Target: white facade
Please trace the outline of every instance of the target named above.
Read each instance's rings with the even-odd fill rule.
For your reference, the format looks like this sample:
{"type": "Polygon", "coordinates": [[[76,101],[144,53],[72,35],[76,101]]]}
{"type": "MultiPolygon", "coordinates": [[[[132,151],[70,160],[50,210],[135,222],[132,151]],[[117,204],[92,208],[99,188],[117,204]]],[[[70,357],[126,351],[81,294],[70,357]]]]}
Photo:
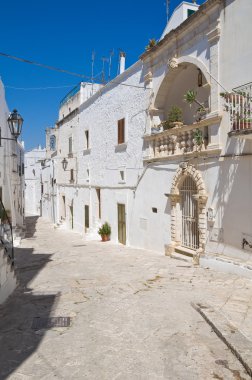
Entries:
{"type": "MultiPolygon", "coordinates": [[[[87,237],[97,237],[97,228],[103,221],[108,221],[113,229],[111,237],[114,242],[121,241],[121,227],[126,233],[126,244],[169,254],[176,252],[189,253],[197,260],[214,260],[222,255],[246,261],[250,260],[252,239],[251,167],[252,149],[251,142],[242,135],[230,138],[228,134],[232,127],[228,113],[225,109],[220,92],[231,91],[235,87],[251,81],[250,61],[252,53],[244,42],[251,28],[250,19],[252,8],[251,0],[208,0],[198,11],[161,39],[157,46],[143,54],[141,60],[80,105],[66,117],[60,119],[55,128],[57,139],[54,158],[54,178],[56,189],[57,221],[87,237]],[[168,118],[169,112],[174,105],[182,109],[184,125],[180,128],[153,133],[157,126],[168,118]],[[196,123],[197,105],[190,107],[184,100],[185,93],[192,89],[196,91],[198,101],[205,106],[206,114],[196,123]],[[125,142],[118,144],[119,122],[124,118],[125,142]],[[234,25],[239,25],[236,31],[236,38],[231,37],[234,25]],[[65,157],[68,166],[63,171],[62,162],[65,157]],[[244,245],[244,238],[250,244],[244,245]],[[200,143],[196,137],[200,133],[200,143]]],[[[173,16],[179,17],[180,6],[173,16]]]]}
{"type": "Polygon", "coordinates": [[[46,150],[39,147],[25,153],[25,195],[26,211],[25,209],[27,215],[41,215],[41,205],[42,199],[41,195],[42,173],[42,164],[46,157],[46,150]]]}
{"type": "MultiPolygon", "coordinates": [[[[4,207],[12,225],[14,244],[20,240],[20,235],[24,227],[24,211],[25,207],[24,198],[24,148],[23,143],[3,139],[5,138],[12,138],[9,129],[7,121],[10,113],[5,98],[5,91],[2,81],[0,81],[0,122],[2,141],[0,148],[0,197],[4,205],[0,204],[1,214],[4,207]]],[[[13,259],[11,247],[12,245],[12,236],[10,226],[6,223],[3,217],[0,221],[0,303],[4,302],[16,287],[16,280],[13,268],[13,259]]]]}

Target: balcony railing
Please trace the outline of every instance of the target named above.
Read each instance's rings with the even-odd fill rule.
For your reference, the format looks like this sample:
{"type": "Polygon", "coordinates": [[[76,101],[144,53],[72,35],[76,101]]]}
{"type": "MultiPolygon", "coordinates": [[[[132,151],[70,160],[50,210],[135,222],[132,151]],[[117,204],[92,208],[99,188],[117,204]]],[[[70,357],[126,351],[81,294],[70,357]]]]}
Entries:
{"type": "Polygon", "coordinates": [[[5,209],[1,199],[0,200],[0,242],[4,248],[6,254],[10,260],[12,266],[14,263],[14,253],[13,236],[12,225],[10,220],[5,209]]]}
{"type": "Polygon", "coordinates": [[[225,105],[226,109],[229,113],[231,122],[231,131],[229,132],[229,136],[235,136],[252,138],[252,83],[249,83],[242,86],[235,88],[232,93],[227,93],[223,94],[225,101],[225,105]]]}
{"type": "Polygon", "coordinates": [[[179,156],[190,155],[197,153],[201,153],[209,150],[209,126],[216,124],[220,121],[220,116],[209,118],[207,118],[191,125],[186,125],[176,128],[169,129],[159,133],[144,136],[144,139],[147,144],[147,150],[148,152],[144,159],[147,160],[152,160],[166,158],[174,158],[179,156]]]}
{"type": "Polygon", "coordinates": [[[66,96],[60,101],[60,107],[61,107],[70,99],[77,94],[80,90],[80,84],[79,84],[75,86],[72,90],[68,92],[66,96]]]}

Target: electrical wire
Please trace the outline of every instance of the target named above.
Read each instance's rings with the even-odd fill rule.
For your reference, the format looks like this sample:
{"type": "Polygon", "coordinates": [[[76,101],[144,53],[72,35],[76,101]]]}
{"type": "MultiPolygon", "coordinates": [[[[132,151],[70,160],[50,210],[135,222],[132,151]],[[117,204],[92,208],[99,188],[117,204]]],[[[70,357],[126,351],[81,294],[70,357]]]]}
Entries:
{"type": "MultiPolygon", "coordinates": [[[[45,68],[51,70],[71,75],[80,77],[92,81],[95,77],[99,75],[100,73],[93,77],[88,76],[81,74],[58,68],[48,65],[18,57],[10,55],[6,53],[0,52],[0,56],[1,56],[18,61],[45,68]]],[[[111,83],[123,86],[135,88],[146,89],[151,89],[149,88],[144,86],[140,86],[123,83],[112,80],[111,81],[107,83],[111,83]]],[[[21,90],[26,90],[26,88],[15,88],[21,90]]],[[[41,90],[44,89],[50,89],[49,87],[47,88],[40,88],[41,90]]],[[[86,84],[92,85],[92,83],[88,83],[86,84]]],[[[40,89],[38,88],[33,88],[36,89],[40,89]]]]}
{"type": "Polygon", "coordinates": [[[67,88],[71,88],[77,84],[72,84],[70,85],[60,86],[56,86],[40,87],[26,87],[28,88],[22,87],[17,87],[5,85],[4,87],[6,88],[18,90],[22,90],[26,91],[33,90],[41,90],[54,89],[67,88]]]}
{"type": "Polygon", "coordinates": [[[1,52],[0,51],[0,56],[3,56],[10,59],[16,60],[21,62],[26,63],[33,65],[42,67],[50,70],[57,71],[63,73],[69,74],[70,75],[77,76],[82,78],[86,78],[90,79],[90,77],[80,74],[66,70],[54,67],[54,66],[47,65],[33,61],[32,61],[22,58],[14,56],[1,52]]]}

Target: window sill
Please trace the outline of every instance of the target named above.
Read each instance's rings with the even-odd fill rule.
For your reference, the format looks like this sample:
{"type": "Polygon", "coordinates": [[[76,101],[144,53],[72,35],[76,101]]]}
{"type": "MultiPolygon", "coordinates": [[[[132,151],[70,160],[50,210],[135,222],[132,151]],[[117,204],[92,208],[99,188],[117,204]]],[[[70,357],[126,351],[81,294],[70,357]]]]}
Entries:
{"type": "Polygon", "coordinates": [[[91,153],[91,148],[87,148],[89,149],[85,149],[83,152],[83,156],[88,155],[91,153]]]}
{"type": "Polygon", "coordinates": [[[72,184],[74,183],[74,180],[72,180],[68,181],[72,184]]]}
{"type": "Polygon", "coordinates": [[[68,158],[73,158],[73,153],[68,153],[68,158]]]}
{"type": "Polygon", "coordinates": [[[119,181],[118,184],[123,185],[127,184],[126,183],[126,181],[119,181]]]}
{"type": "Polygon", "coordinates": [[[127,144],[125,141],[124,143],[116,145],[115,148],[115,152],[125,151],[127,148],[127,144]]]}

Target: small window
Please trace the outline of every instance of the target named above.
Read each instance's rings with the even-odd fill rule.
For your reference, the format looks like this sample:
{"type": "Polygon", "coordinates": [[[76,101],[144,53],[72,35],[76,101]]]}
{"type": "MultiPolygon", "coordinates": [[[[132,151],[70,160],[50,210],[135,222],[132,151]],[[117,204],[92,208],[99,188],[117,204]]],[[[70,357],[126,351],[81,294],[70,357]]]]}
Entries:
{"type": "Polygon", "coordinates": [[[70,171],[70,181],[73,182],[74,180],[74,171],[72,168],[70,171]]]}
{"type": "Polygon", "coordinates": [[[194,11],[196,10],[190,9],[188,9],[187,12],[187,17],[189,17],[196,12],[194,11]]]}
{"type": "Polygon", "coordinates": [[[89,169],[87,169],[87,179],[89,179],[89,169]]]}
{"type": "Polygon", "coordinates": [[[125,182],[125,174],[124,170],[120,170],[119,175],[119,181],[121,182],[125,182]]]}
{"type": "Polygon", "coordinates": [[[72,154],[73,152],[73,144],[72,137],[69,137],[69,154],[72,154]]]}
{"type": "Polygon", "coordinates": [[[56,138],[53,134],[50,138],[50,150],[54,151],[56,148],[56,138]]]}
{"type": "Polygon", "coordinates": [[[123,144],[125,141],[125,119],[120,119],[122,120],[118,120],[118,144],[123,144]]]}
{"type": "Polygon", "coordinates": [[[87,129],[85,132],[85,149],[89,149],[89,132],[87,129]]]}

